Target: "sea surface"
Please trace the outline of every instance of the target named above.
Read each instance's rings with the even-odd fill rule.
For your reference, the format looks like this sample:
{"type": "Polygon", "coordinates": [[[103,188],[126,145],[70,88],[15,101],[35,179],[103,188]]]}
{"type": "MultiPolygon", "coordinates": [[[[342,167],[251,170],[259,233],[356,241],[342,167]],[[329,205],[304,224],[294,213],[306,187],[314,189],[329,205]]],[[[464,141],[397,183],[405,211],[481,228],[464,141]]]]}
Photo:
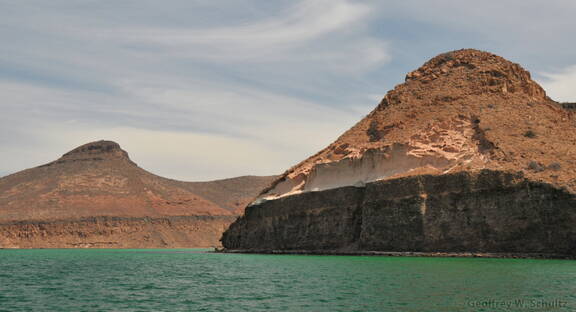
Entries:
{"type": "Polygon", "coordinates": [[[220,254],[198,249],[156,250],[99,249],[40,249],[36,250],[0,250],[0,311],[344,311],[576,311],[576,261],[564,260],[550,260],[349,256],[262,255],[220,254]]]}

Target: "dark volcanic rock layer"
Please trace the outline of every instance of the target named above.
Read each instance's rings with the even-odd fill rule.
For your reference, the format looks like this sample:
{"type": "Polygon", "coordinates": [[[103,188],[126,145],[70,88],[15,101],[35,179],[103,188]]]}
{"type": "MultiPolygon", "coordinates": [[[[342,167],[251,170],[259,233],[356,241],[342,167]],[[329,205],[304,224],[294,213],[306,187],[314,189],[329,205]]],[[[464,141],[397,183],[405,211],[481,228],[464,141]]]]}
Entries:
{"type": "Polygon", "coordinates": [[[442,175],[423,175],[369,183],[362,187],[346,187],[317,192],[309,192],[268,201],[247,207],[244,216],[238,219],[222,237],[223,246],[229,249],[260,251],[284,250],[315,251],[328,250],[348,252],[355,251],[470,252],[511,253],[531,253],[576,255],[576,198],[573,194],[544,183],[527,180],[522,175],[488,170],[475,173],[464,172],[442,175]]]}

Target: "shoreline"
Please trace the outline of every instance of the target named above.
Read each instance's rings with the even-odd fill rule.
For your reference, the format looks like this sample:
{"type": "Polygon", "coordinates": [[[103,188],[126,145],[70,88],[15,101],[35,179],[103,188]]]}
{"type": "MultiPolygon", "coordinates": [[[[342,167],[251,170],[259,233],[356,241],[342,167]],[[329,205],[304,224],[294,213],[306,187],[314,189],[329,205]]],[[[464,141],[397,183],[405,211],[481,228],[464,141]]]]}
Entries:
{"type": "Polygon", "coordinates": [[[396,257],[423,257],[468,258],[493,258],[516,259],[553,259],[576,260],[576,255],[559,254],[537,253],[498,252],[416,252],[406,251],[402,252],[396,251],[351,251],[329,250],[245,250],[215,249],[214,253],[249,254],[284,255],[315,255],[338,256],[373,256],[396,257]]]}

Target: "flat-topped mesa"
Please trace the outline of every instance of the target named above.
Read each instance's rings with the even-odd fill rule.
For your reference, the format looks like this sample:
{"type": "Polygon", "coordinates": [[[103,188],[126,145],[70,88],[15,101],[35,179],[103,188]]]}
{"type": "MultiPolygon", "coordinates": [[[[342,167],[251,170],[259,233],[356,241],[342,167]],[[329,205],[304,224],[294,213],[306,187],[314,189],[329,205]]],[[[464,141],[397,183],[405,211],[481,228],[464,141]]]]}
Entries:
{"type": "Polygon", "coordinates": [[[123,160],[131,162],[127,152],[122,149],[118,143],[111,141],[101,140],[82,145],[66,153],[59,159],[56,162],[60,163],[74,161],[88,161],[113,160],[123,160]]]}
{"type": "MultiPolygon", "coordinates": [[[[326,148],[290,169],[261,194],[262,199],[272,199],[308,191],[314,191],[344,186],[360,185],[374,181],[421,174],[443,174],[465,170],[500,169],[525,170],[532,160],[547,166],[555,158],[545,156],[542,144],[558,144],[558,151],[565,149],[564,132],[573,137],[564,126],[568,127],[573,116],[547,97],[545,91],[531,79],[530,73],[519,65],[491,53],[470,49],[465,49],[438,55],[406,76],[406,82],[389,91],[377,107],[368,115],[326,148]],[[546,142],[535,144],[534,138],[525,133],[546,133],[546,142]],[[561,127],[551,128],[561,123],[561,127]]],[[[569,185],[570,175],[554,174],[556,178],[545,177],[551,182],[569,185]]],[[[532,171],[527,172],[544,178],[542,173],[532,171]]]]}

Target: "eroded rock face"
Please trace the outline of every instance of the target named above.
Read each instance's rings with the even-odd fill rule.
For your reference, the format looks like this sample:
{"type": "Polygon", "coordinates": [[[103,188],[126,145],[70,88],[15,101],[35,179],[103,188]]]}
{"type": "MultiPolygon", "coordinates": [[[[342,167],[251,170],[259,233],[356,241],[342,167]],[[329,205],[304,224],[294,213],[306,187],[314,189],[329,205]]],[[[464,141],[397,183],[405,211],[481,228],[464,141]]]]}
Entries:
{"type": "Polygon", "coordinates": [[[247,208],[244,216],[235,222],[224,234],[222,240],[224,246],[229,249],[261,251],[284,250],[386,251],[528,253],[576,255],[576,198],[573,194],[544,183],[530,181],[521,175],[497,171],[483,170],[476,173],[463,172],[440,175],[423,175],[373,182],[361,187],[346,187],[317,192],[308,192],[263,202],[247,208]]]}
{"type": "Polygon", "coordinates": [[[99,217],[64,220],[40,221],[24,221],[0,223],[0,247],[5,248],[175,248],[208,247],[219,246],[219,239],[221,234],[236,217],[230,216],[176,216],[174,217],[139,218],[105,217],[99,217]]]}
{"type": "Polygon", "coordinates": [[[520,66],[488,52],[467,49],[441,54],[406,76],[406,82],[389,91],[379,105],[368,115],[326,148],[288,170],[261,193],[257,201],[225,232],[222,242],[227,249],[272,250],[450,251],[574,253],[575,239],[573,230],[576,187],[576,115],[547,97],[544,90],[532,80],[529,73],[520,66]]]}
{"type": "Polygon", "coordinates": [[[390,178],[422,174],[441,174],[482,169],[522,171],[531,178],[576,191],[576,167],[572,161],[576,154],[576,121],[573,112],[562,109],[560,105],[547,97],[544,90],[530,78],[530,74],[520,66],[490,53],[468,49],[441,54],[406,76],[406,82],[389,91],[379,105],[368,115],[326,148],[288,170],[261,194],[262,198],[271,199],[317,189],[325,189],[390,178]],[[336,168],[350,178],[345,181],[339,177],[322,179],[321,175],[328,168],[336,168]],[[534,171],[527,169],[532,160],[545,167],[555,163],[563,170],[534,171]],[[382,155],[382,160],[373,165],[375,154],[382,155]],[[375,170],[365,171],[373,166],[375,170]]]}
{"type": "Polygon", "coordinates": [[[41,166],[16,173],[0,179],[0,247],[16,246],[27,247],[134,247],[198,247],[218,244],[218,238],[228,225],[273,177],[243,177],[207,182],[184,182],[163,178],[150,173],[137,166],[117,143],[109,141],[97,141],[80,146],[65,154],[57,160],[41,166]],[[116,218],[114,222],[89,222],[94,218],[116,218]],[[152,223],[145,220],[157,220],[152,223]],[[179,225],[183,230],[176,230],[179,225]]]}

